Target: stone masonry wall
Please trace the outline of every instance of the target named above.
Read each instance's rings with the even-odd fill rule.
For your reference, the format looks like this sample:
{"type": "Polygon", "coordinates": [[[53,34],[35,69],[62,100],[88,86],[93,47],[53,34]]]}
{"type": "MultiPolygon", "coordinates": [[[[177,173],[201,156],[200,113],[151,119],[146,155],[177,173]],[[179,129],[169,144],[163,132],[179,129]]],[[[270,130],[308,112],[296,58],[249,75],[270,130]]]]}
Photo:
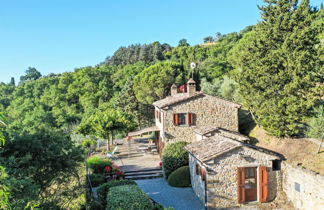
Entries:
{"type": "Polygon", "coordinates": [[[292,202],[296,209],[319,210],[324,210],[324,176],[315,173],[297,166],[292,166],[286,163],[282,164],[283,178],[283,189],[286,194],[288,199],[292,202]]]}
{"type": "Polygon", "coordinates": [[[189,155],[189,166],[191,178],[191,182],[192,188],[197,196],[204,205],[205,203],[205,182],[201,180],[201,179],[200,175],[196,175],[196,164],[199,164],[196,158],[191,155],[189,155]]]}
{"type": "Polygon", "coordinates": [[[234,131],[238,131],[238,108],[235,108],[235,105],[230,103],[226,101],[215,97],[203,95],[190,100],[172,106],[167,110],[165,115],[164,126],[168,141],[174,142],[175,141],[182,141],[193,142],[196,140],[196,136],[194,130],[199,127],[208,126],[222,127],[223,128],[234,131]],[[186,125],[176,126],[173,125],[173,114],[176,113],[189,113],[187,112],[194,113],[194,123],[196,124],[190,126],[186,125]]]}
{"type": "MultiPolygon", "coordinates": [[[[266,166],[268,173],[268,186],[269,192],[268,201],[274,200],[280,187],[280,171],[272,171],[272,160],[277,158],[266,154],[250,148],[242,147],[244,148],[239,148],[224,154],[218,157],[214,160],[207,163],[213,170],[208,173],[207,180],[207,195],[208,209],[221,208],[225,208],[230,207],[239,206],[238,201],[237,171],[237,167],[251,167],[266,166]]],[[[257,178],[258,176],[258,169],[257,171],[257,178]]],[[[257,185],[259,182],[257,179],[257,185]]]]}

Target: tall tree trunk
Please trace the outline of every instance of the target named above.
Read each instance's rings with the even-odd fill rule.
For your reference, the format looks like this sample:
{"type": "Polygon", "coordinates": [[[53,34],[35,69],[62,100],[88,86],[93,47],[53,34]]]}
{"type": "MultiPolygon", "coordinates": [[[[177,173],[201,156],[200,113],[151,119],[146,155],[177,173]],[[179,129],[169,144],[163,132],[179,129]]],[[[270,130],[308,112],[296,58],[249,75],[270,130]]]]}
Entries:
{"type": "Polygon", "coordinates": [[[110,151],[110,144],[108,143],[110,143],[109,139],[110,135],[108,133],[107,140],[107,151],[110,151]]]}

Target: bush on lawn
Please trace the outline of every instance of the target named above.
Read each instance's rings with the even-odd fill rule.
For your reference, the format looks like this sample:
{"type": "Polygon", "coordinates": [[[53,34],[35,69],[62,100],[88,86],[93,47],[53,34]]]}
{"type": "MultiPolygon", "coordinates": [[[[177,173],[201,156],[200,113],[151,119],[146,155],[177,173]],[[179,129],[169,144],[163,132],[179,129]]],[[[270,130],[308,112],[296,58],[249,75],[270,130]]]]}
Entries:
{"type": "Polygon", "coordinates": [[[168,178],[168,184],[174,187],[189,187],[191,186],[190,175],[189,166],[184,166],[177,169],[173,172],[172,172],[168,178]]]}
{"type": "Polygon", "coordinates": [[[180,167],[188,165],[189,159],[189,155],[187,151],[183,148],[189,143],[182,141],[174,143],[173,143],[166,145],[166,146],[163,151],[162,158],[162,165],[165,177],[166,178],[168,178],[171,173],[180,167]]]}
{"type": "Polygon", "coordinates": [[[126,185],[122,186],[118,186],[110,188],[107,198],[107,210],[119,210],[124,209],[131,210],[135,210],[139,209],[144,210],[152,210],[154,207],[153,203],[147,195],[136,185],[126,185]]]}
{"type": "Polygon", "coordinates": [[[112,167],[112,160],[108,158],[103,158],[96,156],[92,156],[94,157],[90,157],[87,159],[87,163],[88,167],[92,169],[93,173],[104,173],[104,170],[106,166],[112,167]]]}
{"type": "Polygon", "coordinates": [[[89,176],[91,183],[92,187],[96,187],[104,183],[105,183],[105,179],[104,175],[100,174],[90,174],[89,176]]]}
{"type": "Polygon", "coordinates": [[[131,180],[115,180],[103,184],[99,186],[98,190],[97,188],[97,193],[99,201],[104,208],[106,205],[107,195],[110,189],[110,188],[118,186],[127,185],[137,185],[135,181],[131,180]]]}

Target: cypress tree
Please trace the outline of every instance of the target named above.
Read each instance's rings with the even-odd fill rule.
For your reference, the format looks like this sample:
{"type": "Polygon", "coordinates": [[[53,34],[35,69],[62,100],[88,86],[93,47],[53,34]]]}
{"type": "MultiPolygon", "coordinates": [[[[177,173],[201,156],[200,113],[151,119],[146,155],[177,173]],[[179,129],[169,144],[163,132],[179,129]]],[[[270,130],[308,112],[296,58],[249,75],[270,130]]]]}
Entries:
{"type": "Polygon", "coordinates": [[[258,121],[267,131],[276,136],[290,136],[300,134],[304,126],[303,121],[305,116],[309,115],[311,109],[319,98],[319,87],[321,63],[316,46],[319,45],[318,35],[323,28],[319,27],[312,27],[312,23],[316,20],[318,13],[316,9],[310,7],[308,0],[303,0],[299,5],[297,0],[265,0],[266,6],[259,7],[262,15],[262,21],[257,24],[253,32],[253,36],[242,40],[243,48],[239,43],[240,50],[237,50],[237,60],[241,63],[235,64],[243,70],[237,75],[236,80],[239,84],[240,92],[245,101],[245,105],[255,114],[258,121]]]}

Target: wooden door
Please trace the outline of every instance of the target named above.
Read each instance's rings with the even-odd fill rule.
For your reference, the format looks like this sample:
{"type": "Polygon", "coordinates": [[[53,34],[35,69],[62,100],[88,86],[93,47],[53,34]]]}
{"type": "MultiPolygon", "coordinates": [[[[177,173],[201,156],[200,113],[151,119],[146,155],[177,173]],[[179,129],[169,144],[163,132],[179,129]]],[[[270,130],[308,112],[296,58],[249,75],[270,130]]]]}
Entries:
{"type": "Polygon", "coordinates": [[[243,203],[257,200],[257,182],[256,167],[240,167],[242,168],[238,168],[237,172],[238,188],[238,203],[243,203]]]}
{"type": "Polygon", "coordinates": [[[245,197],[245,201],[247,202],[252,201],[256,201],[257,199],[257,178],[256,167],[249,167],[245,168],[245,177],[244,181],[245,197]]]}
{"type": "Polygon", "coordinates": [[[260,198],[260,202],[267,202],[268,196],[268,179],[267,168],[264,166],[260,166],[259,169],[259,182],[260,190],[259,194],[260,198]]]}

